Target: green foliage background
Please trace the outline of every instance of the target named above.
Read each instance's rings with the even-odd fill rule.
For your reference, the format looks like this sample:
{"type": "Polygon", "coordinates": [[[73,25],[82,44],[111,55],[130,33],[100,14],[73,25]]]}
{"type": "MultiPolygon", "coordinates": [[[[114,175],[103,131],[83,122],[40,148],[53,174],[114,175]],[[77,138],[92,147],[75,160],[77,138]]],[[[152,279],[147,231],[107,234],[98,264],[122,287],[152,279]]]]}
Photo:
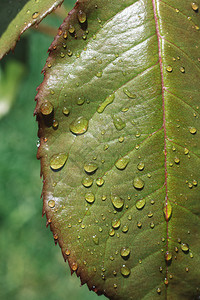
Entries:
{"type": "MultiPolygon", "coordinates": [[[[37,124],[33,116],[33,112],[35,107],[34,98],[36,94],[36,88],[42,81],[44,77],[40,73],[45,63],[47,56],[47,50],[53,38],[30,29],[16,46],[15,55],[11,53],[1,61],[0,66],[4,72],[7,64],[13,61],[13,59],[21,61],[25,66],[25,75],[21,83],[13,106],[9,113],[0,120],[0,234],[0,280],[1,284],[0,295],[0,299],[5,300],[47,300],[61,300],[68,299],[77,300],[81,299],[94,300],[98,298],[96,294],[88,291],[86,286],[80,287],[80,281],[75,274],[71,277],[70,270],[63,260],[59,246],[54,247],[54,242],[52,234],[45,226],[46,222],[46,217],[42,217],[42,200],[40,196],[42,188],[42,181],[40,178],[40,163],[36,160],[37,146],[37,124]]],[[[54,16],[50,16],[42,23],[49,23],[54,26],[59,27],[62,21],[54,16]]],[[[74,0],[69,0],[65,2],[68,12],[75,2],[74,0]]],[[[10,80],[11,84],[14,79],[15,73],[10,80]]]]}

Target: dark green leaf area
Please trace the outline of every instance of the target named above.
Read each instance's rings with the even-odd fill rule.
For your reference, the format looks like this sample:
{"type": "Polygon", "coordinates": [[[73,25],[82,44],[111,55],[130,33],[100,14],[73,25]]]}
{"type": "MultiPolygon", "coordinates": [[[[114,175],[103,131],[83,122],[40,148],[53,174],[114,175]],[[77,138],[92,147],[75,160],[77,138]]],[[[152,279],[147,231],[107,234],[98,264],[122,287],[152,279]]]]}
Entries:
{"type": "Polygon", "coordinates": [[[200,201],[199,180],[200,173],[199,162],[200,153],[199,84],[199,12],[189,1],[119,1],[79,1],[61,26],[58,35],[49,49],[50,55],[44,69],[45,77],[37,96],[36,112],[39,123],[39,133],[41,144],[37,154],[41,161],[44,184],[43,192],[44,210],[56,240],[60,245],[65,259],[69,261],[70,267],[88,286],[99,294],[103,293],[111,299],[193,299],[199,295],[200,275],[200,263],[198,254],[200,241],[199,228],[200,201]]]}

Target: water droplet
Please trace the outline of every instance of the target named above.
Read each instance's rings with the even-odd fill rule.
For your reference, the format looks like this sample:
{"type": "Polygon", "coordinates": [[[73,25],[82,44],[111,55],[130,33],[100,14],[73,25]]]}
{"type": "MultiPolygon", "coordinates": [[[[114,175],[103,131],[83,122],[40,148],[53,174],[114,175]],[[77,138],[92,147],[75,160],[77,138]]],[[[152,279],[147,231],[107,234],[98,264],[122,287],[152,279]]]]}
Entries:
{"type": "Polygon", "coordinates": [[[150,225],[151,228],[153,229],[155,226],[154,222],[151,222],[150,225]]]}
{"type": "Polygon", "coordinates": [[[135,177],[133,181],[133,185],[135,189],[142,190],[143,189],[145,184],[143,180],[141,178],[137,177],[135,177]]]}
{"type": "Polygon", "coordinates": [[[51,169],[56,171],[61,169],[65,164],[68,158],[68,154],[60,153],[58,154],[56,154],[51,157],[50,161],[50,165],[51,169]]]}
{"type": "Polygon", "coordinates": [[[85,23],[87,18],[86,15],[86,13],[81,10],[79,10],[78,15],[78,19],[80,23],[85,23]]]}
{"type": "Polygon", "coordinates": [[[67,51],[67,54],[70,58],[73,54],[73,53],[69,48],[67,51]]]}
{"type": "Polygon", "coordinates": [[[143,162],[140,162],[137,166],[138,170],[142,171],[144,169],[145,165],[143,162]]]}
{"type": "Polygon", "coordinates": [[[97,246],[99,243],[99,239],[95,234],[93,237],[93,241],[97,246]]]}
{"type": "Polygon", "coordinates": [[[181,246],[182,251],[184,252],[188,252],[189,250],[189,245],[186,243],[182,243],[181,246]]]}
{"type": "Polygon", "coordinates": [[[180,71],[183,73],[185,73],[185,68],[184,67],[180,67],[180,71]]]}
{"type": "Polygon", "coordinates": [[[131,272],[129,268],[124,265],[121,267],[121,273],[124,277],[128,277],[129,276],[131,272]]]}
{"type": "Polygon", "coordinates": [[[83,105],[85,101],[85,99],[80,97],[79,97],[77,101],[77,105],[83,105]]]}
{"type": "Polygon", "coordinates": [[[196,128],[192,127],[191,127],[189,131],[190,131],[191,134],[196,134],[197,130],[196,128]]]}
{"type": "Polygon", "coordinates": [[[112,220],[112,226],[114,229],[118,229],[120,227],[121,223],[119,219],[116,219],[112,220]]]}
{"type": "Polygon", "coordinates": [[[90,174],[93,173],[98,169],[98,165],[97,164],[93,162],[88,162],[90,163],[86,163],[84,166],[85,173],[86,172],[90,174]]]}
{"type": "Polygon", "coordinates": [[[137,222],[137,227],[140,228],[142,227],[142,223],[140,222],[141,221],[137,222]]]}
{"type": "Polygon", "coordinates": [[[193,180],[192,184],[193,182],[193,186],[197,186],[198,184],[197,180],[193,180]]]}
{"type": "Polygon", "coordinates": [[[88,120],[81,116],[82,117],[79,117],[72,122],[69,126],[71,132],[77,135],[79,135],[83,134],[87,131],[88,127],[88,122],[89,124],[88,120]]]}
{"type": "Polygon", "coordinates": [[[128,89],[124,88],[123,87],[123,91],[129,98],[133,99],[136,98],[136,95],[130,92],[128,89]]]}
{"type": "Polygon", "coordinates": [[[180,163],[180,159],[177,157],[175,157],[174,161],[177,165],[178,164],[180,163]]]}
{"type": "Polygon", "coordinates": [[[165,253],[165,258],[166,262],[167,262],[171,261],[172,257],[172,253],[168,251],[165,253]]]}
{"type": "Polygon", "coordinates": [[[117,284],[114,283],[113,286],[116,290],[117,287],[117,284]]]}
{"type": "Polygon", "coordinates": [[[101,187],[104,183],[104,179],[102,178],[97,178],[96,181],[97,186],[101,187]]]}
{"type": "Polygon", "coordinates": [[[129,158],[125,157],[123,157],[119,159],[115,164],[116,168],[120,170],[124,170],[128,164],[129,162],[129,158]]]}
{"type": "Polygon", "coordinates": [[[50,200],[48,201],[48,205],[50,208],[54,208],[55,206],[55,201],[54,200],[50,200]]]}
{"type": "Polygon", "coordinates": [[[125,233],[129,230],[129,227],[126,225],[124,225],[122,229],[122,232],[125,233]]]}
{"type": "Polygon", "coordinates": [[[113,117],[113,121],[115,128],[119,131],[123,129],[126,125],[125,123],[121,118],[114,115],[113,117]]]}
{"type": "Polygon", "coordinates": [[[172,66],[168,65],[170,66],[167,66],[166,70],[169,72],[172,72],[173,70],[172,66]]]}
{"type": "Polygon", "coordinates": [[[43,103],[42,103],[40,107],[40,112],[45,116],[50,115],[53,111],[54,108],[52,104],[50,103],[52,102],[47,101],[43,103]]]}
{"type": "Polygon", "coordinates": [[[137,206],[135,207],[139,210],[143,208],[144,208],[144,207],[146,203],[145,199],[140,199],[142,200],[138,200],[135,205],[137,206]]]}
{"type": "Polygon", "coordinates": [[[98,113],[102,113],[108,105],[112,103],[113,102],[115,98],[115,94],[112,94],[108,96],[102,104],[98,107],[97,111],[98,113]]]}
{"type": "Polygon", "coordinates": [[[121,209],[122,208],[124,204],[124,200],[121,198],[117,196],[111,196],[111,201],[113,205],[116,209],[121,209]]]}
{"type": "Polygon", "coordinates": [[[58,129],[59,124],[57,120],[54,119],[53,122],[52,126],[54,130],[58,129]]]}
{"type": "Polygon", "coordinates": [[[98,78],[102,77],[102,72],[100,71],[99,72],[98,71],[96,75],[98,78]]]}
{"type": "Polygon", "coordinates": [[[196,2],[192,2],[191,5],[191,6],[194,11],[198,11],[199,6],[198,5],[196,2]]]}
{"type": "Polygon", "coordinates": [[[186,156],[189,152],[190,151],[186,148],[184,148],[184,153],[186,156]]]}
{"type": "Polygon", "coordinates": [[[63,110],[62,111],[64,115],[68,116],[70,112],[70,111],[67,107],[63,107],[63,110]]]}
{"type": "Polygon", "coordinates": [[[82,183],[84,187],[90,187],[93,183],[93,179],[90,177],[85,177],[87,178],[83,178],[82,183]]]}
{"type": "Polygon", "coordinates": [[[121,144],[124,140],[124,137],[122,136],[118,138],[118,140],[121,144]]]}
{"type": "Polygon", "coordinates": [[[89,203],[94,203],[95,199],[95,197],[93,193],[91,192],[89,192],[85,194],[85,200],[89,203]]]}
{"type": "Polygon", "coordinates": [[[69,27],[68,31],[70,31],[68,32],[72,34],[76,31],[75,30],[74,26],[70,24],[69,27]]]}
{"type": "Polygon", "coordinates": [[[114,229],[110,229],[109,234],[111,237],[115,235],[115,233],[114,229]]]}
{"type": "Polygon", "coordinates": [[[164,207],[163,211],[164,213],[165,219],[167,222],[170,218],[172,214],[172,208],[171,204],[169,200],[168,199],[166,203],[164,203],[164,207]]]}
{"type": "Polygon", "coordinates": [[[160,288],[156,288],[158,289],[156,290],[159,295],[161,293],[161,289],[160,288]]]}
{"type": "Polygon", "coordinates": [[[35,19],[39,16],[39,12],[35,12],[32,14],[32,18],[35,19]]]}
{"type": "Polygon", "coordinates": [[[66,255],[69,256],[71,252],[69,252],[71,251],[67,249],[65,252],[66,255]]]}
{"type": "Polygon", "coordinates": [[[130,252],[130,248],[123,247],[123,249],[122,247],[120,253],[123,258],[128,258],[130,254],[131,250],[130,252]]]}
{"type": "Polygon", "coordinates": [[[74,271],[76,271],[78,267],[77,263],[73,262],[71,266],[71,269],[74,271]]]}

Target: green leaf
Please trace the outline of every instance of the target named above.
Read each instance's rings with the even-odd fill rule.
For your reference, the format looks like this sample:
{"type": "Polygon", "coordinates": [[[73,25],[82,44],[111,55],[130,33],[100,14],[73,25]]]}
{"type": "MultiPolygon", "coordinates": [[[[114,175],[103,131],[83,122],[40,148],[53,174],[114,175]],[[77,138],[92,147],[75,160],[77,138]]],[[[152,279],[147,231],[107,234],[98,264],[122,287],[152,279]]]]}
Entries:
{"type": "Polygon", "coordinates": [[[7,53],[15,48],[16,43],[19,39],[22,33],[30,27],[34,25],[39,24],[46,15],[50,13],[64,1],[62,0],[23,0],[19,1],[13,0],[8,1],[4,0],[0,4],[0,59],[7,53]]]}
{"type": "Polygon", "coordinates": [[[35,112],[39,123],[39,135],[41,144],[38,153],[41,163],[44,180],[43,195],[44,204],[43,209],[54,235],[54,240],[59,242],[64,258],[68,260],[71,270],[76,272],[80,279],[99,294],[104,294],[111,299],[197,299],[200,295],[200,266],[199,249],[200,241],[199,222],[200,213],[199,162],[200,154],[199,81],[199,49],[200,45],[199,32],[200,21],[198,9],[194,9],[194,4],[187,0],[145,1],[108,1],[79,1],[60,28],[60,36],[57,36],[50,48],[50,55],[44,70],[45,77],[36,98],[37,104],[35,112]]]}

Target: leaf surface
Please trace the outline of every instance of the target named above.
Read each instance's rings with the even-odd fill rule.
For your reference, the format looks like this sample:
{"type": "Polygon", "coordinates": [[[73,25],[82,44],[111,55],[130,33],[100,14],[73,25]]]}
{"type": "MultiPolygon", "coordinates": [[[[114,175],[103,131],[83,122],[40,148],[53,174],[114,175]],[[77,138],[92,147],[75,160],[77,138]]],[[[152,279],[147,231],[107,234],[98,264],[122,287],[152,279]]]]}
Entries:
{"type": "Polygon", "coordinates": [[[64,1],[62,0],[29,0],[31,1],[25,0],[3,0],[0,4],[0,59],[7,53],[11,50],[13,50],[22,33],[30,27],[36,24],[39,24],[46,15],[50,13],[58,6],[64,1]]]}
{"type": "Polygon", "coordinates": [[[199,82],[199,48],[200,44],[199,33],[200,22],[198,9],[188,0],[100,1],[82,1],[77,2],[74,8],[61,26],[58,35],[49,49],[50,55],[44,69],[45,79],[39,88],[35,113],[39,122],[39,135],[41,144],[38,151],[38,156],[41,160],[42,174],[44,178],[43,197],[44,202],[43,211],[46,215],[56,242],[58,241],[65,259],[68,260],[71,270],[76,272],[82,283],[87,283],[89,288],[112,299],[198,299],[200,283],[199,235],[200,195],[198,182],[200,173],[199,162],[200,155],[199,82]]]}

